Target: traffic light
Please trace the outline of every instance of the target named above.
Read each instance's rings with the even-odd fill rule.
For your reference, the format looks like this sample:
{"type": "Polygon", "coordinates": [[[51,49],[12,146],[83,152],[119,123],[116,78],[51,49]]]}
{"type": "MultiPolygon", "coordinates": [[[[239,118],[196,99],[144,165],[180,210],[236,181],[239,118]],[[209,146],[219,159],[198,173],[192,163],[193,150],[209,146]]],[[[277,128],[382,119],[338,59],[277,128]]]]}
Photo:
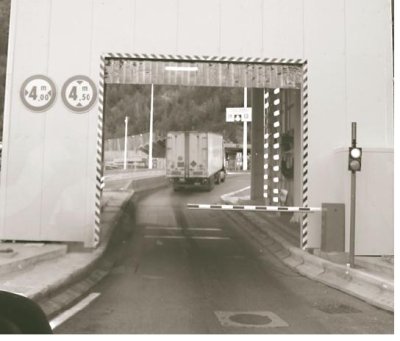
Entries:
{"type": "Polygon", "coordinates": [[[361,169],[361,164],[362,148],[356,147],[351,147],[350,146],[349,151],[348,170],[353,172],[360,171],[361,169]]]}

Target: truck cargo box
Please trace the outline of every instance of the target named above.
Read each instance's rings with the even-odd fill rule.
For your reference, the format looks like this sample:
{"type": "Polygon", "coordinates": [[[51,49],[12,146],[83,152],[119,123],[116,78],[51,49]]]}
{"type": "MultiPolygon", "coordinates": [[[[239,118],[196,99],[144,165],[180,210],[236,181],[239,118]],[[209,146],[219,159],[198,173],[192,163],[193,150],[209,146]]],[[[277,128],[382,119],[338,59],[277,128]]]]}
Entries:
{"type": "Polygon", "coordinates": [[[223,139],[222,135],[212,133],[198,132],[194,131],[188,132],[181,131],[179,132],[169,132],[167,135],[166,156],[167,164],[166,173],[167,177],[204,178],[208,178],[220,171],[224,166],[224,156],[223,139]]]}

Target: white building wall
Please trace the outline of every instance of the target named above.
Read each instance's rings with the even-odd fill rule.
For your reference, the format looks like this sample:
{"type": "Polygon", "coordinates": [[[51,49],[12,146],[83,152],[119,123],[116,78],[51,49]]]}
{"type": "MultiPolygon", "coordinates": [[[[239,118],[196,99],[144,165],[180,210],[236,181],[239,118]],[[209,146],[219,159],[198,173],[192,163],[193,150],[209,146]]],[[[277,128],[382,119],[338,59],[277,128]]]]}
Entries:
{"type": "MultiPolygon", "coordinates": [[[[343,164],[336,162],[335,149],[350,145],[350,128],[352,120],[358,122],[359,145],[366,148],[393,148],[393,124],[391,34],[390,0],[204,0],[14,0],[11,26],[10,49],[13,57],[8,65],[9,74],[6,103],[3,163],[0,196],[0,238],[14,236],[29,239],[57,239],[90,241],[94,222],[95,175],[97,112],[96,104],[87,114],[76,114],[69,111],[62,103],[59,92],[66,79],[77,74],[88,75],[98,84],[100,54],[108,52],[124,52],[290,58],[308,59],[309,72],[309,206],[318,206],[323,202],[343,202],[349,207],[349,197],[347,192],[349,173],[343,171],[343,164]],[[55,83],[58,90],[58,97],[53,107],[44,113],[32,113],[24,107],[19,98],[19,90],[23,80],[37,73],[48,75],[55,83]]],[[[382,229],[387,236],[393,236],[393,219],[387,207],[393,207],[393,197],[382,196],[383,205],[376,211],[369,212],[370,216],[385,217],[382,229]]],[[[320,215],[310,216],[310,246],[320,247],[320,215]]],[[[375,174],[373,170],[379,168],[379,156],[363,163],[363,174],[375,174]]],[[[371,235],[373,226],[359,225],[360,234],[371,235]]],[[[393,177],[387,176],[382,180],[387,188],[393,187],[393,177]]],[[[394,252],[386,247],[370,249],[375,253],[389,253],[394,252]]],[[[369,197],[359,197],[358,205],[368,207],[369,197]]],[[[375,179],[368,179],[364,185],[369,186],[375,179]]],[[[374,243],[372,238],[361,243],[374,243]]],[[[393,163],[389,153],[387,163],[393,163]]],[[[361,220],[358,212],[357,221],[361,220]]]]}

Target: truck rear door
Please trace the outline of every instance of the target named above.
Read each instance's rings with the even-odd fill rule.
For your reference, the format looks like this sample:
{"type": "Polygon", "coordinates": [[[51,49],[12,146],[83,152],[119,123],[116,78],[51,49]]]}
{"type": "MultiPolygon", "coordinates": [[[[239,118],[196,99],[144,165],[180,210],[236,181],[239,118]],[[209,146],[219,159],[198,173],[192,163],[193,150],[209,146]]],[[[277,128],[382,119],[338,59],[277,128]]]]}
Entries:
{"type": "Polygon", "coordinates": [[[166,153],[166,173],[167,177],[185,177],[185,132],[171,132],[167,134],[166,153]]]}
{"type": "Polygon", "coordinates": [[[202,177],[208,177],[207,170],[207,138],[208,138],[206,133],[194,132],[190,132],[188,138],[189,136],[189,154],[188,158],[189,164],[189,177],[195,178],[202,177]]]}

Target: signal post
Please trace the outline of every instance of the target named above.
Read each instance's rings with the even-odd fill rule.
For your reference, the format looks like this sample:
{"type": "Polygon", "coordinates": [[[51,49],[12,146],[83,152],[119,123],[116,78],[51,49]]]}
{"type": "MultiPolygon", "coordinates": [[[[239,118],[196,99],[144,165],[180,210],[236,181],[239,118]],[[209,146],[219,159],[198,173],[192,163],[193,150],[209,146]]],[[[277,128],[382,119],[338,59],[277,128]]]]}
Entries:
{"type": "Polygon", "coordinates": [[[351,141],[352,145],[349,149],[348,170],[351,171],[351,183],[350,222],[350,244],[349,261],[350,267],[354,268],[355,241],[355,227],[356,193],[356,172],[361,170],[361,164],[362,148],[357,147],[357,123],[352,121],[352,132],[351,141]]]}

